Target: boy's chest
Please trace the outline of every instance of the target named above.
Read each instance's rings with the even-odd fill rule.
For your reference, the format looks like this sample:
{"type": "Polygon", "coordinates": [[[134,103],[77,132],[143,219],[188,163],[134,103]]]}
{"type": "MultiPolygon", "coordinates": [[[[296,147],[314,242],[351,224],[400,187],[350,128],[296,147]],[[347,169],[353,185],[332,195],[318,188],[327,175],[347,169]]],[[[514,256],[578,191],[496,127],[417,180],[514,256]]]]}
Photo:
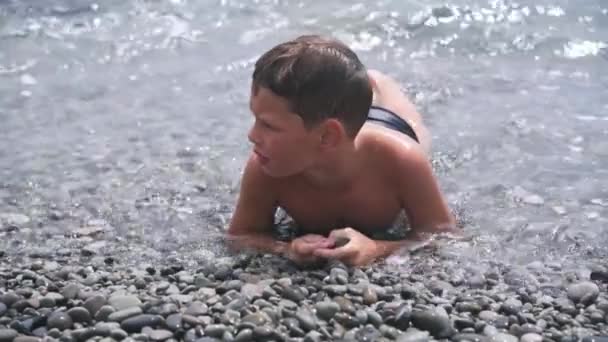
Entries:
{"type": "Polygon", "coordinates": [[[351,227],[364,233],[371,233],[375,230],[388,227],[392,225],[400,212],[401,208],[397,195],[380,182],[368,181],[360,182],[354,187],[346,191],[338,192],[315,190],[299,186],[286,187],[281,193],[279,204],[295,221],[302,233],[311,233],[326,234],[335,229],[351,227]]]}

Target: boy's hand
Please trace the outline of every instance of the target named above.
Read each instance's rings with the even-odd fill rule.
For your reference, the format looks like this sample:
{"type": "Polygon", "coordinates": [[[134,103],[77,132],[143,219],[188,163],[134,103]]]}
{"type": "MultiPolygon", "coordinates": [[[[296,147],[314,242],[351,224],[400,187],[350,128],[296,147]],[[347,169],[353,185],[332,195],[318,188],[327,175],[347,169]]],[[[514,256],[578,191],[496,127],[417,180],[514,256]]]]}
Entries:
{"type": "Polygon", "coordinates": [[[351,266],[360,266],[369,264],[377,258],[378,254],[378,247],[375,241],[369,238],[363,234],[352,228],[345,228],[332,231],[328,237],[333,241],[349,241],[342,246],[334,248],[330,247],[325,247],[314,250],[314,255],[318,257],[330,259],[337,259],[351,266]]]}
{"type": "Polygon", "coordinates": [[[324,248],[331,248],[334,244],[334,240],[330,238],[327,238],[321,235],[313,234],[307,234],[291,241],[287,253],[287,257],[299,265],[317,262],[321,259],[315,255],[314,252],[319,249],[324,248]]]}

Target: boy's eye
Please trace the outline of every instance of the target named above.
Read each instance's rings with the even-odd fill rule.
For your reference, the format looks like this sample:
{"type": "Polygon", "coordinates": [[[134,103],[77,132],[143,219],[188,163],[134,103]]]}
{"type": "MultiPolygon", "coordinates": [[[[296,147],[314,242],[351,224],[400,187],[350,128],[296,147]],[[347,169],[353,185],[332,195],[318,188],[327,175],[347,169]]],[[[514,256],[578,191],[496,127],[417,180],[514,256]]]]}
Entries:
{"type": "Polygon", "coordinates": [[[265,127],[271,129],[275,129],[275,127],[267,122],[265,121],[260,121],[263,127],[265,127]]]}

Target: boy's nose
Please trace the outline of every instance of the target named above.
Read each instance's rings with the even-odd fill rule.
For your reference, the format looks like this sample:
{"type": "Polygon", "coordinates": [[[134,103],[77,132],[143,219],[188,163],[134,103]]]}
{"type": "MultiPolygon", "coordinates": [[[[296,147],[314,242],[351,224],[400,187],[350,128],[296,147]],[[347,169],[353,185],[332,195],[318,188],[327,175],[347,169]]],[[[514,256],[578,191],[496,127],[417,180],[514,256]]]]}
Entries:
{"type": "Polygon", "coordinates": [[[260,140],[258,134],[257,135],[256,125],[254,124],[249,131],[248,136],[249,141],[255,145],[259,145],[260,140]]]}

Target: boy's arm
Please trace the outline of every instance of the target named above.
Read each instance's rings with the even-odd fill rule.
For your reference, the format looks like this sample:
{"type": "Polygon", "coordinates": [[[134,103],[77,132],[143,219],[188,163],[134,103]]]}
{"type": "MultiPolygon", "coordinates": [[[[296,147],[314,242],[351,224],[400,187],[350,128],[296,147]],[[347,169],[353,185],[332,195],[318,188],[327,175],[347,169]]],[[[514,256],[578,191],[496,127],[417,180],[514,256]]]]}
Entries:
{"type": "Polygon", "coordinates": [[[402,205],[407,215],[411,229],[406,239],[401,241],[375,241],[376,248],[378,257],[385,257],[400,249],[414,249],[426,243],[432,234],[446,232],[458,232],[455,219],[448,206],[440,189],[430,163],[425,154],[415,151],[397,159],[397,167],[398,173],[394,176],[398,181],[399,197],[402,205]]]}
{"type": "Polygon", "coordinates": [[[352,265],[365,265],[377,259],[384,258],[401,249],[411,250],[422,246],[429,242],[429,238],[433,233],[448,232],[457,232],[455,221],[443,197],[433,173],[430,163],[421,151],[411,151],[411,153],[394,155],[394,160],[398,163],[388,168],[395,174],[389,174],[390,179],[396,179],[396,186],[399,190],[398,196],[402,207],[406,212],[410,223],[411,229],[406,239],[398,241],[373,240],[352,228],[345,228],[332,231],[330,237],[335,240],[342,238],[349,242],[341,248],[321,248],[315,252],[317,256],[327,258],[335,258],[352,265]]]}
{"type": "Polygon", "coordinates": [[[235,210],[229,225],[227,237],[229,246],[234,249],[238,250],[243,249],[254,249],[258,251],[279,254],[284,253],[287,247],[286,243],[275,240],[272,236],[272,230],[274,223],[274,215],[277,204],[277,200],[272,180],[261,169],[255,157],[251,156],[247,162],[241,182],[240,191],[235,210]]]}

